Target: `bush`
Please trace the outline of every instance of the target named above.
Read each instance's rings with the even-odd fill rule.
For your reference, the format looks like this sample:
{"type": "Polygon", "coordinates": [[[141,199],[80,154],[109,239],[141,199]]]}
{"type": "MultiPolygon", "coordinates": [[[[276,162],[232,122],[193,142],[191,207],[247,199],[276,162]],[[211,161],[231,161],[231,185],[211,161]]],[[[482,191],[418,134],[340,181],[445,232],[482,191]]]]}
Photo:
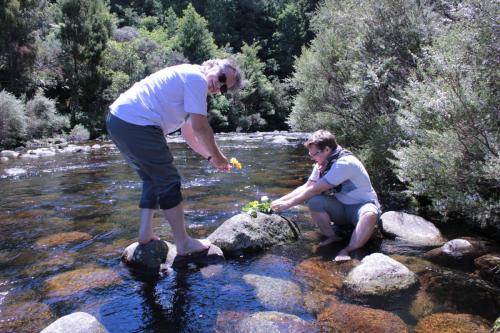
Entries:
{"type": "Polygon", "coordinates": [[[39,91],[32,100],[28,101],[26,105],[27,124],[27,128],[29,139],[38,138],[45,138],[54,136],[61,133],[64,128],[69,128],[70,124],[69,117],[60,115],[56,113],[55,101],[52,100],[45,97],[41,91],[39,91]]]}
{"type": "Polygon", "coordinates": [[[0,146],[7,148],[13,147],[23,139],[26,137],[26,124],[25,107],[21,101],[17,99],[14,95],[4,90],[0,91],[0,146]]]}
{"type": "Polygon", "coordinates": [[[90,136],[90,132],[82,125],[81,124],[77,124],[70,132],[67,137],[69,141],[74,141],[79,142],[89,140],[90,136]]]}
{"type": "Polygon", "coordinates": [[[428,48],[419,62],[419,68],[405,91],[405,103],[398,115],[398,122],[405,134],[408,141],[395,151],[395,170],[399,178],[407,184],[412,194],[428,197],[431,201],[433,208],[445,216],[459,215],[484,227],[495,227],[500,233],[500,165],[499,118],[498,73],[499,61],[495,51],[496,33],[491,14],[496,8],[495,1],[464,1],[456,12],[455,23],[443,30],[443,34],[428,48]]]}

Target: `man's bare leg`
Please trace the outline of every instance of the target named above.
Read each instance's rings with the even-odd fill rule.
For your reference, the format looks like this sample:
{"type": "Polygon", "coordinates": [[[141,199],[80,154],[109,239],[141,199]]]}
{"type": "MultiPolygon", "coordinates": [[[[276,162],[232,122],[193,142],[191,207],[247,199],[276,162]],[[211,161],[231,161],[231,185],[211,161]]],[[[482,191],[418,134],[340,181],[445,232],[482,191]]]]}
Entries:
{"type": "Polygon", "coordinates": [[[372,234],[378,218],[376,213],[368,212],[362,215],[354,231],[353,232],[348,246],[340,251],[337,255],[334,260],[338,262],[343,261],[351,260],[349,253],[365,245],[370,238],[372,234]]]}
{"type": "Polygon", "coordinates": [[[145,244],[152,240],[159,240],[159,237],[154,233],[153,228],[153,222],[152,222],[154,214],[155,209],[141,209],[140,223],[139,236],[138,240],[140,244],[145,244]]]}
{"type": "Polygon", "coordinates": [[[310,211],[313,222],[319,227],[321,233],[327,237],[327,239],[319,243],[318,246],[325,246],[334,242],[342,240],[342,238],[336,235],[332,229],[330,223],[330,219],[329,215],[325,212],[316,212],[310,211]]]}
{"type": "Polygon", "coordinates": [[[184,213],[182,202],[176,206],[170,209],[164,210],[165,217],[169,223],[171,227],[178,255],[186,255],[207,250],[211,243],[206,239],[195,239],[190,237],[187,233],[185,228],[184,213]]]}

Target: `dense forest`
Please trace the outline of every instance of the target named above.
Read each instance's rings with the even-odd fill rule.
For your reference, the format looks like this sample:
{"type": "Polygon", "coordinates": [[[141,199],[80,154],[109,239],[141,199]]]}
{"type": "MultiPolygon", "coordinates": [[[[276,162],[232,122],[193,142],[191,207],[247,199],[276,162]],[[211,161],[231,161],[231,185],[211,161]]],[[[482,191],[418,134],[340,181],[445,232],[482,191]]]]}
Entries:
{"type": "Polygon", "coordinates": [[[483,228],[500,231],[499,94],[498,22],[499,6],[495,0],[382,0],[378,1],[326,0],[321,1],[293,0],[137,0],[133,1],[113,0],[2,0],[0,11],[0,147],[9,148],[37,139],[58,136],[73,138],[97,138],[104,135],[104,116],[110,103],[133,83],[166,66],[182,63],[199,63],[210,58],[233,57],[245,72],[247,83],[244,89],[232,95],[220,95],[209,98],[209,120],[215,131],[315,130],[323,127],[335,132],[340,143],[354,151],[365,163],[380,194],[397,193],[415,208],[428,206],[447,220],[460,218],[483,228]]]}

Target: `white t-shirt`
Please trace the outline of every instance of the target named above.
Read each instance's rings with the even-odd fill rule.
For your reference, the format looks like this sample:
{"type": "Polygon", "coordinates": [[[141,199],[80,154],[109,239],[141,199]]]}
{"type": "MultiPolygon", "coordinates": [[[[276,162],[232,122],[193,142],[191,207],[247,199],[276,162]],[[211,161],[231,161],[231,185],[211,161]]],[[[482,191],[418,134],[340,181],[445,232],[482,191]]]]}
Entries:
{"type": "Polygon", "coordinates": [[[133,85],[130,89],[120,95],[116,101],[110,107],[110,112],[117,117],[129,123],[143,126],[152,125],[161,127],[166,135],[180,128],[188,118],[190,113],[207,115],[207,104],[208,82],[201,71],[201,67],[197,65],[184,64],[166,68],[154,73],[133,85]]]}
{"type": "MultiPolygon", "coordinates": [[[[377,196],[373,188],[368,174],[362,163],[353,155],[349,155],[340,158],[334,163],[330,169],[321,179],[334,186],[342,185],[341,191],[333,194],[342,203],[348,205],[364,203],[374,200],[378,202],[377,196]]],[[[308,180],[316,182],[320,179],[320,172],[319,167],[316,163],[308,180]]]]}

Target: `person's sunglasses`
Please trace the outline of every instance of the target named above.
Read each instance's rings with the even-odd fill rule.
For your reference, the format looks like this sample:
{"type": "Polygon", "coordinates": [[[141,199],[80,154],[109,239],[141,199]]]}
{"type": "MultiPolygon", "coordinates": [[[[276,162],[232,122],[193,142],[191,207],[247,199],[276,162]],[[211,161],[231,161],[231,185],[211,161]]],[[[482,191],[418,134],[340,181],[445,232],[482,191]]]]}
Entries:
{"type": "Polygon", "coordinates": [[[221,83],[220,88],[220,93],[224,94],[225,93],[227,92],[226,77],[227,76],[223,73],[219,75],[218,78],[219,83],[221,83]]]}
{"type": "Polygon", "coordinates": [[[310,152],[309,155],[311,158],[312,158],[316,156],[323,151],[321,150],[320,150],[316,151],[316,152],[311,154],[310,152]]]}

